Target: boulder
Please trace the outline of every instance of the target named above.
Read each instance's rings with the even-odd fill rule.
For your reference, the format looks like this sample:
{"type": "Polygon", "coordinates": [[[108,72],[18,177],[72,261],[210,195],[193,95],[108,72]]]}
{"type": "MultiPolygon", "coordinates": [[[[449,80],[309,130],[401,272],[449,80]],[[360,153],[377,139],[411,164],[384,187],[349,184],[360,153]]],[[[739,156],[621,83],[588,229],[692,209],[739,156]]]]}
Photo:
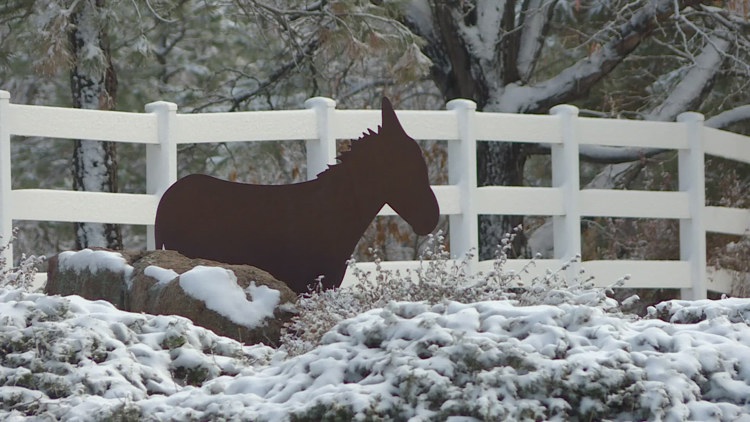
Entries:
{"type": "Polygon", "coordinates": [[[131,271],[129,263],[138,259],[141,253],[131,252],[116,253],[100,248],[93,248],[76,252],[66,251],[52,257],[48,260],[48,278],[44,291],[48,294],[70,295],[75,294],[91,300],[105,300],[123,310],[127,293],[126,285],[131,271]]]}
{"type": "Polygon", "coordinates": [[[46,293],[63,295],[76,294],[91,300],[106,300],[122,310],[166,315],[179,315],[189,318],[196,324],[212,330],[218,334],[249,344],[261,343],[277,345],[282,327],[293,315],[296,295],[289,287],[266,272],[248,265],[230,265],[202,259],[189,259],[176,252],[163,250],[134,253],[87,249],[79,252],[64,252],[50,259],[46,293]]]}
{"type": "Polygon", "coordinates": [[[296,294],[285,284],[264,271],[247,265],[231,265],[203,259],[189,259],[173,251],[155,251],[149,253],[133,264],[133,271],[126,303],[129,311],[168,315],[173,314],[187,317],[195,323],[219,334],[250,344],[262,343],[277,345],[283,324],[292,317],[296,294]],[[208,300],[185,287],[184,275],[192,275],[196,282],[210,283],[208,300]],[[258,292],[260,288],[264,288],[263,292],[274,291],[263,298],[254,297],[253,292],[258,292]],[[213,268],[219,271],[211,271],[206,268],[213,268]],[[271,296],[279,296],[276,300],[271,296]]]}

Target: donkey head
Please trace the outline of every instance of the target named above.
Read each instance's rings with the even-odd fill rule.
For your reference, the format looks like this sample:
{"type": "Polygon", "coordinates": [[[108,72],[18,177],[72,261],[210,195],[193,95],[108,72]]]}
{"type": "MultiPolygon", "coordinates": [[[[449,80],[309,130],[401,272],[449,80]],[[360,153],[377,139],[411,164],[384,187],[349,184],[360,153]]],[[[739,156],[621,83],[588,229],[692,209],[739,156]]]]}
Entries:
{"type": "Polygon", "coordinates": [[[406,220],[417,234],[422,235],[429,234],[437,225],[439,217],[439,206],[429,183],[427,167],[420,146],[404,130],[393,109],[390,101],[384,97],[381,103],[382,123],[379,141],[384,143],[388,151],[387,168],[381,170],[385,183],[384,192],[386,201],[396,213],[406,220]]]}

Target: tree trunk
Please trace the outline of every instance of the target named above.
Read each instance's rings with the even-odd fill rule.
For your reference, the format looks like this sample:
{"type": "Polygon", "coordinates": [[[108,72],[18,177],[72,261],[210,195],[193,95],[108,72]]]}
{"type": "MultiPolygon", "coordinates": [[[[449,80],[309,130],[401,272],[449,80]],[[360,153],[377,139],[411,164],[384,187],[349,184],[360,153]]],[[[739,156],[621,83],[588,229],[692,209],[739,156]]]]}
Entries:
{"type": "MultiPolygon", "coordinates": [[[[477,103],[477,108],[480,112],[489,104],[491,92],[510,80],[515,80],[519,77],[516,69],[517,43],[519,38],[512,36],[501,38],[495,61],[490,63],[474,54],[469,40],[462,37],[461,25],[476,25],[477,21],[471,22],[457,20],[455,6],[442,2],[434,2],[431,9],[433,26],[427,31],[414,22],[406,22],[427,41],[422,51],[433,61],[432,77],[446,101],[457,98],[471,99],[477,103]]],[[[523,171],[527,155],[522,144],[495,142],[479,142],[477,146],[477,177],[479,186],[523,185],[523,171]]],[[[514,233],[514,229],[523,223],[523,216],[481,216],[479,220],[479,257],[483,260],[494,258],[505,234],[514,233]]],[[[509,0],[503,7],[500,20],[508,33],[512,33],[515,2],[509,0]]],[[[507,252],[510,258],[526,257],[526,238],[520,232],[515,238],[512,248],[507,252]]],[[[475,14],[468,14],[467,20],[476,20],[475,14]]],[[[501,33],[503,28],[497,28],[501,33]]]]}
{"type": "MultiPolygon", "coordinates": [[[[515,143],[491,142],[477,142],[477,178],[479,186],[523,186],[524,168],[527,156],[523,144],[515,143]]],[[[515,232],[515,229],[523,224],[523,216],[511,215],[496,215],[492,216],[479,216],[479,256],[480,260],[494,259],[504,236],[508,234],[516,234],[511,248],[506,252],[509,258],[519,258],[530,257],[527,248],[527,242],[523,232],[515,232]]]]}
{"type": "MultiPolygon", "coordinates": [[[[117,85],[115,70],[112,63],[110,49],[105,20],[102,16],[105,0],[96,0],[95,2],[83,1],[72,17],[72,28],[69,37],[73,67],[71,71],[71,88],[73,103],[75,108],[110,110],[114,108],[117,85]]],[[[116,148],[114,143],[88,140],[75,140],[73,159],[73,181],[74,189],[80,191],[117,192],[117,175],[116,148]]],[[[122,249],[122,237],[118,224],[76,223],[76,247],[80,249],[88,247],[105,247],[115,249],[122,249]]]]}
{"type": "MultiPolygon", "coordinates": [[[[433,61],[432,78],[446,101],[456,98],[468,98],[476,101],[478,111],[482,111],[489,101],[493,83],[500,82],[492,79],[499,74],[487,74],[486,69],[500,68],[499,76],[510,71],[516,78],[519,73],[509,67],[514,62],[509,56],[516,54],[515,47],[507,40],[503,42],[502,51],[503,57],[490,66],[473,56],[466,40],[461,37],[461,22],[457,21],[453,12],[455,7],[442,2],[434,2],[432,6],[432,17],[435,28],[427,33],[414,22],[406,22],[429,41],[424,48],[424,53],[433,61]]],[[[496,186],[523,185],[523,169],[527,158],[522,145],[498,142],[479,142],[477,146],[477,179],[480,186],[498,185],[496,186]]],[[[480,216],[479,221],[479,258],[483,260],[494,258],[505,234],[512,233],[514,229],[523,223],[523,216],[480,216]]],[[[526,238],[520,233],[514,240],[513,248],[507,252],[510,258],[525,257],[526,238]]],[[[512,26],[513,13],[503,13],[502,21],[504,26],[512,26]]]]}

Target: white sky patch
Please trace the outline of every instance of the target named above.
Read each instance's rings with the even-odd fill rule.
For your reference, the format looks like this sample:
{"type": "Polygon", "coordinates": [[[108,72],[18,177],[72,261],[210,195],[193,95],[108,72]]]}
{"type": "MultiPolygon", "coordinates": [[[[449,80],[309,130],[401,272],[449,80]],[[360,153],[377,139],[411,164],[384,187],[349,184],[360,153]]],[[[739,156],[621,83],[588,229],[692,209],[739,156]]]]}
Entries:
{"type": "Polygon", "coordinates": [[[144,273],[147,276],[157,280],[158,284],[165,284],[180,276],[174,270],[170,269],[166,269],[156,266],[152,265],[145,268],[144,273]]]}
{"type": "Polygon", "coordinates": [[[93,274],[101,271],[110,271],[116,273],[123,273],[128,281],[132,275],[133,267],[129,265],[125,259],[120,253],[101,250],[84,249],[80,251],[67,251],[63,252],[58,255],[59,269],[65,271],[72,270],[79,274],[86,269],[93,274]]]}
{"type": "Polygon", "coordinates": [[[273,317],[273,312],[280,300],[280,292],[265,286],[256,286],[254,282],[244,291],[238,284],[236,276],[232,271],[218,267],[198,266],[180,275],[180,285],[189,296],[205,302],[208,308],[228,318],[235,323],[251,328],[261,325],[265,319],[273,317]],[[248,301],[245,293],[247,291],[251,296],[253,301],[248,301]]]}

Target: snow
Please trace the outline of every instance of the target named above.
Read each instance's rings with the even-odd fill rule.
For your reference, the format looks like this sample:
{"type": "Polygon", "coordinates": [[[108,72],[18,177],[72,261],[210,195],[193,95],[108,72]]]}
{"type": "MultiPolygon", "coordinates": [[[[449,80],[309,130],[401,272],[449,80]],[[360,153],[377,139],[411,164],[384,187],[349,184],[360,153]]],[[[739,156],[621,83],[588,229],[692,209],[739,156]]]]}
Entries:
{"type": "Polygon", "coordinates": [[[173,280],[180,275],[173,270],[169,269],[165,269],[157,266],[152,265],[145,268],[144,273],[147,276],[157,280],[158,284],[165,284],[173,280]]]}
{"type": "Polygon", "coordinates": [[[188,319],[175,316],[154,316],[124,312],[103,301],[89,301],[77,296],[61,297],[27,293],[17,290],[0,289],[0,343],[2,347],[0,374],[0,420],[22,419],[17,409],[30,405],[45,408],[52,419],[79,420],[96,420],[126,402],[142,400],[154,395],[168,395],[184,389],[188,382],[251,370],[252,362],[265,360],[274,350],[264,346],[243,346],[235,341],[217,336],[208,330],[194,326],[188,319]]]}
{"type": "Polygon", "coordinates": [[[706,87],[711,85],[725,60],[726,53],[731,47],[731,42],[724,36],[714,36],[707,39],[706,45],[701,53],[695,57],[695,61],[687,72],[680,76],[678,83],[670,89],[670,95],[649,115],[649,120],[663,120],[670,121],[676,118],[678,114],[686,110],[690,110],[698,106],[703,98],[702,94],[706,87]]]}
{"type": "Polygon", "coordinates": [[[517,66],[522,80],[527,82],[532,73],[537,59],[544,41],[543,32],[549,16],[548,9],[554,4],[546,0],[533,0],[528,2],[528,7],[524,8],[526,12],[523,18],[523,23],[517,61],[517,66]]]}
{"type": "Polygon", "coordinates": [[[506,4],[502,2],[498,2],[493,0],[479,0],[476,5],[477,11],[477,21],[476,25],[481,39],[485,45],[489,59],[493,59],[500,32],[497,28],[502,28],[502,19],[506,4]]]}
{"type": "MultiPolygon", "coordinates": [[[[429,304],[398,301],[341,322],[324,336],[321,345],[307,353],[291,358],[266,346],[245,346],[192,325],[186,318],[121,312],[104,301],[93,302],[74,296],[62,298],[0,289],[0,364],[0,419],[21,420],[29,414],[48,419],[89,421],[130,415],[131,419],[166,420],[289,420],[293,418],[359,420],[367,419],[436,420],[750,420],[750,299],[738,299],[664,302],[651,309],[648,318],[627,317],[584,305],[519,306],[509,301],[429,304]]],[[[232,276],[202,269],[193,274],[222,283],[232,276]]],[[[270,292],[256,287],[252,294],[254,301],[270,292]]]]}
{"type": "Polygon", "coordinates": [[[411,0],[406,5],[406,17],[418,28],[420,33],[429,38],[435,38],[435,30],[430,5],[427,0],[411,0]]]}
{"type": "Polygon", "coordinates": [[[245,290],[251,295],[253,301],[248,301],[244,291],[237,283],[237,279],[234,273],[230,270],[218,267],[198,266],[180,275],[180,285],[187,295],[205,302],[206,307],[228,318],[235,323],[251,328],[261,325],[266,318],[272,318],[275,307],[280,303],[280,291],[264,286],[256,286],[254,282],[245,290]]]}
{"type": "Polygon", "coordinates": [[[104,270],[116,273],[123,273],[127,280],[132,276],[133,267],[129,265],[125,259],[120,253],[102,250],[94,250],[86,248],[80,251],[66,251],[59,254],[59,268],[64,271],[71,270],[79,274],[83,271],[87,271],[93,274],[104,270]]]}
{"type": "Polygon", "coordinates": [[[750,105],[743,105],[720,113],[704,121],[705,126],[719,129],[723,129],[740,121],[750,119],[750,105]]]}
{"type": "Polygon", "coordinates": [[[534,256],[538,256],[545,259],[554,257],[554,228],[552,219],[547,219],[549,220],[529,233],[527,243],[529,248],[534,256]]]}
{"type": "MultiPolygon", "coordinates": [[[[144,274],[157,280],[157,284],[165,284],[179,277],[179,283],[185,293],[194,298],[205,302],[206,307],[238,324],[252,328],[262,325],[265,320],[274,316],[274,310],[280,301],[281,292],[266,286],[257,286],[254,282],[244,290],[237,283],[237,278],[233,271],[218,267],[197,266],[181,275],[172,270],[152,265],[145,268],[144,274]],[[252,300],[247,300],[246,292],[251,296],[252,300]]],[[[104,270],[122,274],[127,283],[131,284],[131,277],[134,270],[120,253],[102,250],[85,249],[80,251],[67,251],[59,254],[59,266],[62,271],[72,270],[79,274],[83,271],[94,273],[104,270]]]]}

